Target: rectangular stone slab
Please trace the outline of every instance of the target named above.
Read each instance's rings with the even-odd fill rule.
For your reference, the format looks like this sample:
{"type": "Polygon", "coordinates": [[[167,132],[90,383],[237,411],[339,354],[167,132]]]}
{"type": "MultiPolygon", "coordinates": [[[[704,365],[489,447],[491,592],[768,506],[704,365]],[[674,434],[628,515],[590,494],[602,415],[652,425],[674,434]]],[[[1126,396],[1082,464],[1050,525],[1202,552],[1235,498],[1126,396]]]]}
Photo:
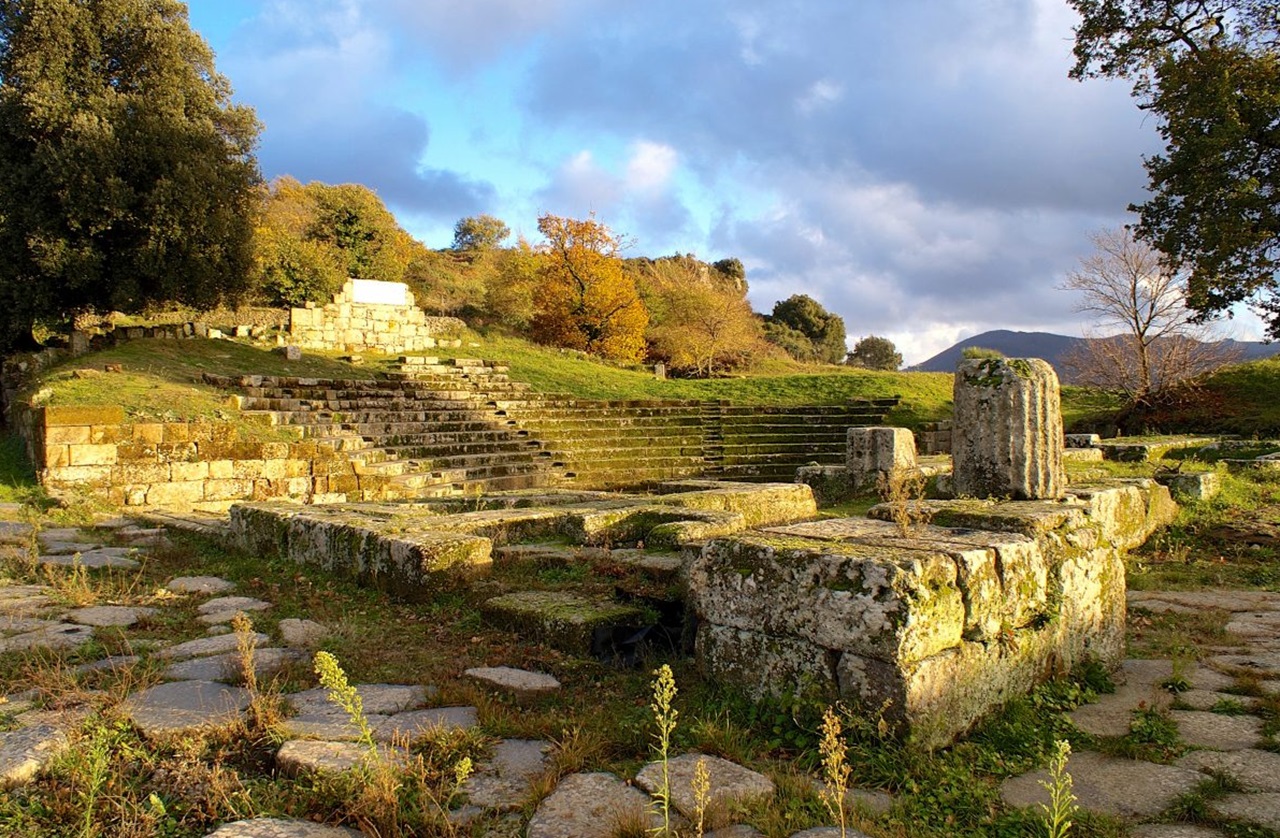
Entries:
{"type": "Polygon", "coordinates": [[[870,547],[856,544],[830,543],[776,535],[750,533],[728,539],[712,540],[694,560],[689,571],[691,604],[701,621],[801,640],[829,649],[848,650],[888,660],[918,660],[961,642],[965,613],[955,562],[945,553],[924,549],[870,547]]]}

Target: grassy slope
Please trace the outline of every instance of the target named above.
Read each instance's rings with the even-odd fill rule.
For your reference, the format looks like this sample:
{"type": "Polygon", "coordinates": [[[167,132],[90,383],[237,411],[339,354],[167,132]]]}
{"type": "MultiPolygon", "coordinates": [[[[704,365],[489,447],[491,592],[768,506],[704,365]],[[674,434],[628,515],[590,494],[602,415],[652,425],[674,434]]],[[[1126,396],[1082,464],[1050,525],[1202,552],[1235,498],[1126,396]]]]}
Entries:
{"type": "MultiPolygon", "coordinates": [[[[476,346],[443,351],[441,355],[477,355],[510,363],[512,378],[530,383],[538,391],[570,394],[579,398],[627,400],[651,399],[725,400],[740,404],[838,404],[850,400],[899,396],[902,404],[887,418],[891,423],[917,429],[922,423],[950,418],[952,376],[939,373],[881,372],[773,361],[750,375],[712,380],[656,379],[649,370],[608,364],[582,355],[538,346],[514,337],[475,337],[476,346]]],[[[200,341],[139,340],[68,362],[46,373],[39,385],[50,391],[45,404],[119,404],[134,419],[170,419],[226,416],[225,394],[200,381],[201,373],[287,375],[315,377],[370,378],[389,366],[393,359],[369,357],[366,366],[355,367],[337,360],[334,353],[307,352],[300,362],[288,362],[279,354],[232,341],[200,341]],[[85,370],[100,371],[108,362],[122,365],[123,373],[76,372],[85,370]]],[[[1104,395],[1071,386],[1062,391],[1066,424],[1116,407],[1104,395]]]]}
{"type": "Polygon", "coordinates": [[[46,372],[38,386],[50,390],[44,404],[121,405],[132,419],[171,419],[219,416],[225,405],[225,394],[201,381],[202,373],[286,375],[312,377],[372,378],[372,372],[309,352],[298,362],[287,362],[282,355],[233,341],[177,340],[148,339],[128,342],[102,352],[73,359],[46,372]],[[104,364],[121,364],[121,373],[101,373],[104,364]]]}
{"type": "Polygon", "coordinates": [[[1234,433],[1246,436],[1280,436],[1280,359],[1267,359],[1225,367],[1207,378],[1200,390],[1187,404],[1161,412],[1155,420],[1160,429],[1168,431],[1234,433]]]}
{"type": "Polygon", "coordinates": [[[576,354],[541,347],[513,338],[488,337],[480,348],[486,355],[509,362],[512,378],[530,383],[539,391],[571,394],[581,398],[606,399],[657,399],[726,400],[741,404],[840,404],[852,399],[867,399],[900,396],[903,402],[890,418],[894,423],[913,426],[950,417],[951,376],[934,373],[886,373],[837,367],[776,363],[767,372],[732,378],[704,380],[673,379],[657,380],[650,371],[607,365],[576,354]]]}

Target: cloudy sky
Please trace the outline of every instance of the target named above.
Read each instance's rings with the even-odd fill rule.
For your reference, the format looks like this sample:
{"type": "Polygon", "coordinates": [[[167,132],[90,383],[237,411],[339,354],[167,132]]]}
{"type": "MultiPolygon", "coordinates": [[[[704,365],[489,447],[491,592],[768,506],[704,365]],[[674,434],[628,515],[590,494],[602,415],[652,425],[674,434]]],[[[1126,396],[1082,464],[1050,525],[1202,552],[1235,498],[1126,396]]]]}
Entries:
{"type": "Polygon", "coordinates": [[[1071,295],[1056,288],[1088,249],[1088,232],[1126,223],[1125,207],[1145,194],[1141,156],[1159,150],[1154,124],[1136,109],[1125,84],[1068,80],[1074,13],[1059,0],[189,0],[192,25],[212,46],[238,100],[254,106],[265,127],[259,152],[264,173],[333,183],[356,182],[375,188],[407,229],[432,247],[448,246],[458,218],[487,211],[535,241],[539,213],[598,218],[634,241],[629,256],[691,252],[708,261],[735,255],[747,266],[753,304],[761,312],[794,293],[807,293],[844,317],[851,342],[868,333],[889,336],[914,363],[962,338],[993,328],[1081,333],[1071,295]]]}

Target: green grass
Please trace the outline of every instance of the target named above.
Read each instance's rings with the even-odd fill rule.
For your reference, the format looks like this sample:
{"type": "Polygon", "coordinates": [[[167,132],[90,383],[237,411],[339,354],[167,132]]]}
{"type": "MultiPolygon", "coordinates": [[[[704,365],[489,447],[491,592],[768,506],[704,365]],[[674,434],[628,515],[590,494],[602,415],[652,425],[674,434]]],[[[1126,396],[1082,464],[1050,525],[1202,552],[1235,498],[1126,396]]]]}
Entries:
{"type": "Polygon", "coordinates": [[[39,402],[52,405],[120,405],[130,419],[169,420],[204,418],[227,418],[226,394],[200,380],[204,372],[227,375],[249,374],[336,378],[372,378],[373,372],[319,354],[306,352],[300,361],[288,362],[282,355],[235,341],[142,339],[128,342],[107,350],[73,359],[51,369],[25,394],[29,397],[38,390],[47,391],[39,402]],[[119,364],[123,371],[107,373],[103,371],[106,364],[119,364]]]}
{"type": "Polygon", "coordinates": [[[40,493],[40,487],[21,438],[15,432],[0,436],[0,503],[20,503],[34,501],[40,493]]]}
{"type": "Polygon", "coordinates": [[[1154,424],[1162,430],[1189,432],[1231,433],[1249,437],[1280,436],[1280,357],[1227,366],[1208,376],[1184,403],[1161,411],[1153,417],[1154,424]]]}
{"type": "Polygon", "coordinates": [[[492,335],[481,338],[480,353],[510,363],[512,379],[528,382],[538,391],[567,394],[586,399],[637,400],[645,399],[726,400],[737,404],[762,405],[809,404],[829,405],[846,403],[850,400],[901,397],[901,403],[889,418],[892,423],[915,428],[922,423],[950,418],[953,376],[936,373],[876,372],[828,365],[804,365],[774,361],[754,374],[721,379],[657,379],[649,368],[615,366],[575,353],[538,346],[516,338],[492,335]]]}

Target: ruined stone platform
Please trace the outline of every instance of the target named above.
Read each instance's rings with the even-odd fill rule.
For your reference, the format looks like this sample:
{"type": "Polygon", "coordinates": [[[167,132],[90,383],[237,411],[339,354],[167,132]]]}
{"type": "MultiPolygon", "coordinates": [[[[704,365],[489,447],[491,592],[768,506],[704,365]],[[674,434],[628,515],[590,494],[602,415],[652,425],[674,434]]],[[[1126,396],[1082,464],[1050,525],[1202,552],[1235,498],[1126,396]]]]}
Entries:
{"type": "Polygon", "coordinates": [[[424,598],[490,569],[494,545],[561,538],[580,544],[674,549],[757,527],[788,523],[814,517],[816,508],[811,490],[806,485],[733,483],[687,479],[659,484],[650,494],[553,491],[499,493],[461,501],[352,504],[304,507],[281,503],[238,504],[231,509],[231,541],[242,550],[261,555],[282,555],[300,563],[313,564],[406,599],[424,598]]]}
{"type": "MultiPolygon", "coordinates": [[[[1142,543],[1155,528],[1171,521],[1176,510],[1166,488],[1151,481],[1118,481],[1075,488],[1060,501],[926,501],[938,525],[917,526],[905,534],[891,521],[844,519],[797,523],[711,540],[688,567],[690,603],[698,619],[697,652],[701,668],[713,679],[735,683],[756,695],[811,691],[851,701],[898,724],[902,732],[925,745],[947,744],[989,711],[1040,682],[1090,658],[1114,667],[1123,652],[1126,605],[1122,551],[1142,543]]],[[[891,517],[888,507],[877,507],[872,514],[891,517]]]]}

